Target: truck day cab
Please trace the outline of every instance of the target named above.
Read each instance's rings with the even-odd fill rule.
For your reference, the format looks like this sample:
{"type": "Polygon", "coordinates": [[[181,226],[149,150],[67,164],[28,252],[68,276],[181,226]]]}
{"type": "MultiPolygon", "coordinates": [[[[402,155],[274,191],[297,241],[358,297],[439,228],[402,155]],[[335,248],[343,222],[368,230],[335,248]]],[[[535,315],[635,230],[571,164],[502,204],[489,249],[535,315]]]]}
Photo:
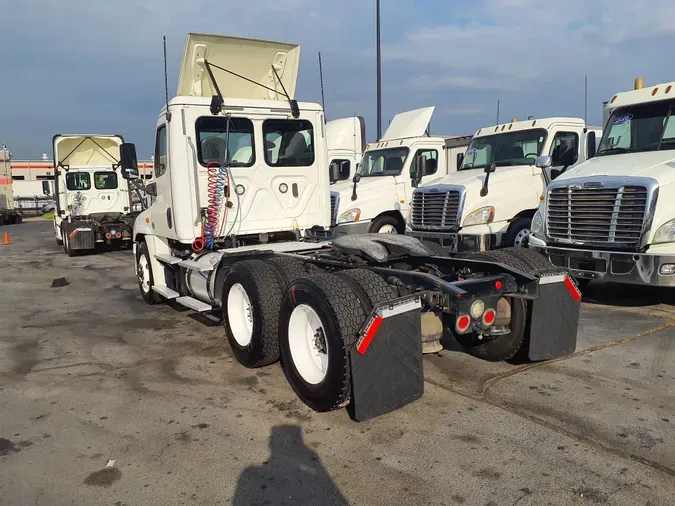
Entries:
{"type": "Polygon", "coordinates": [[[364,118],[357,116],[345,118],[340,118],[326,123],[326,138],[329,164],[331,176],[331,183],[349,179],[353,176],[360,161],[361,161],[366,144],[365,136],[366,132],[364,118]]]}
{"type": "Polygon", "coordinates": [[[122,137],[117,135],[59,135],[54,136],[53,145],[55,176],[54,186],[56,205],[54,216],[54,233],[58,244],[63,246],[65,252],[70,256],[82,251],[93,251],[97,245],[105,245],[109,247],[130,246],[132,238],[131,234],[134,215],[131,211],[131,194],[127,180],[120,176],[118,169],[120,165],[120,154],[119,147],[124,141],[122,137]]]}
{"type": "Polygon", "coordinates": [[[435,107],[429,107],[396,114],[380,142],[369,144],[352,181],[341,181],[332,186],[331,202],[335,211],[334,220],[337,224],[333,231],[335,237],[356,233],[396,233],[403,234],[414,187],[419,184],[429,183],[446,175],[455,172],[458,166],[458,156],[463,154],[471,137],[450,137],[425,134],[435,107]],[[427,172],[423,177],[415,178],[416,166],[421,159],[427,160],[427,172]]]}
{"type": "Polygon", "coordinates": [[[661,286],[675,286],[675,152],[675,121],[672,116],[675,106],[675,83],[666,83],[644,88],[639,77],[634,90],[616,94],[603,110],[607,121],[596,157],[568,171],[549,186],[544,204],[533,218],[530,247],[546,255],[555,264],[569,269],[582,285],[594,280],[661,286]]]}
{"type": "MultiPolygon", "coordinates": [[[[457,172],[431,184],[422,185],[413,193],[408,235],[437,243],[450,252],[482,251],[504,247],[521,247],[527,245],[531,221],[543,197],[546,186],[549,182],[592,156],[595,151],[598,128],[587,127],[583,119],[556,117],[519,121],[482,128],[475,133],[457,172]],[[539,168],[535,162],[543,154],[550,155],[551,165],[539,168]]],[[[427,168],[421,165],[420,169],[426,173],[427,168]]]]}
{"type": "MultiPolygon", "coordinates": [[[[547,359],[574,351],[579,307],[577,290],[565,273],[531,250],[504,252],[499,261],[487,255],[469,259],[438,257],[417,240],[403,235],[368,234],[343,236],[329,243],[304,238],[312,227],[330,228],[329,176],[323,111],[319,105],[294,101],[300,46],[276,42],[190,33],[187,41],[176,95],[161,112],[156,126],[155,179],[145,189],[155,196],[151,206],[138,215],[133,228],[135,268],[142,297],[152,306],[166,300],[221,319],[233,356],[246,367],[262,367],[281,360],[286,378],[300,399],[317,412],[347,407],[353,419],[364,420],[396,409],[420,398],[424,390],[422,351],[446,333],[456,335],[471,353],[495,361],[521,354],[533,360],[547,359]]],[[[130,179],[137,174],[134,145],[122,144],[123,176],[130,179]]]]}

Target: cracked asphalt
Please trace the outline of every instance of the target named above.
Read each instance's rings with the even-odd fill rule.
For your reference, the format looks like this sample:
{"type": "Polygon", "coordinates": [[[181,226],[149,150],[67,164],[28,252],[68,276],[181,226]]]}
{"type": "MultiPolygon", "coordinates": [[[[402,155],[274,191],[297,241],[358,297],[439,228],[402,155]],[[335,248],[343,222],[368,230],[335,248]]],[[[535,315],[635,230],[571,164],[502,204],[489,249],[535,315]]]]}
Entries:
{"type": "Polygon", "coordinates": [[[12,244],[0,247],[0,505],[22,505],[281,504],[426,505],[675,505],[675,296],[668,291],[592,284],[584,300],[577,353],[563,360],[520,366],[482,362],[451,348],[425,359],[425,394],[422,399],[390,415],[362,423],[352,422],[344,411],[316,415],[297,400],[277,365],[249,371],[232,359],[220,325],[167,305],[148,307],[139,296],[129,251],[69,258],[55,245],[49,222],[38,221],[0,228],[11,235],[12,244]],[[51,289],[53,279],[67,277],[69,285],[51,289]]]}

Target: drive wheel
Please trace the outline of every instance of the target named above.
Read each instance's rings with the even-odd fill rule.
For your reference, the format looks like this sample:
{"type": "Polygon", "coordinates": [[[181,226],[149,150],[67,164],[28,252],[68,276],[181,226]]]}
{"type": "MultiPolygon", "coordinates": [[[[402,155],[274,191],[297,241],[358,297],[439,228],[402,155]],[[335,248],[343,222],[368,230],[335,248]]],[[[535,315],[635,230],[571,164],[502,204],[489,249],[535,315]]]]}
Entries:
{"type": "Polygon", "coordinates": [[[282,296],[282,290],[274,267],[261,260],[248,260],[235,263],[230,269],[224,280],[222,296],[223,312],[223,322],[229,344],[237,360],[247,368],[256,368],[271,364],[279,360],[279,312],[282,296]]]}
{"type": "Polygon", "coordinates": [[[297,280],[290,285],[283,299],[280,316],[280,344],[283,369],[289,383],[301,400],[315,411],[324,412],[343,407],[349,402],[351,393],[351,373],[349,355],[366,316],[362,302],[348,282],[337,275],[329,274],[321,274],[297,280]]]}
{"type": "Polygon", "coordinates": [[[522,248],[527,247],[531,230],[531,226],[532,218],[523,217],[516,220],[512,223],[504,239],[504,244],[508,247],[522,248]]]}
{"type": "Polygon", "coordinates": [[[162,302],[162,297],[152,289],[154,284],[154,280],[151,267],[150,258],[147,245],[145,242],[141,242],[138,246],[136,254],[136,267],[139,286],[141,294],[146,303],[153,305],[158,304],[162,302]]]}

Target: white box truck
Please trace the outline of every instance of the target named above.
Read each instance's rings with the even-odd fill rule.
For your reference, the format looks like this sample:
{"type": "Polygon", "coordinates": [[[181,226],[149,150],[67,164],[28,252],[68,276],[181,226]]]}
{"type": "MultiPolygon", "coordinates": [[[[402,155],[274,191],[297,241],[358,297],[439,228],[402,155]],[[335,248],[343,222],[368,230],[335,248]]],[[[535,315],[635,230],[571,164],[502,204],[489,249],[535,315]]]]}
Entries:
{"type": "Polygon", "coordinates": [[[22,219],[21,215],[14,205],[13,186],[11,167],[11,153],[6,149],[0,149],[0,226],[5,225],[22,223],[22,219]]]}
{"type": "MultiPolygon", "coordinates": [[[[532,218],[539,206],[548,182],[567,172],[593,155],[601,128],[587,126],[584,120],[576,118],[553,117],[510,122],[479,129],[474,136],[458,171],[432,184],[426,184],[416,189],[413,195],[408,234],[421,239],[435,242],[450,252],[484,251],[504,247],[521,247],[527,244],[532,218]],[[537,167],[536,160],[543,154],[551,156],[551,166],[537,167]]],[[[417,165],[420,172],[424,175],[428,170],[423,162],[417,165]]]]}
{"type": "MultiPolygon", "coordinates": [[[[424,346],[448,333],[456,334],[473,354],[492,360],[501,360],[521,353],[536,361],[574,351],[578,316],[578,294],[565,283],[565,273],[529,250],[504,253],[507,260],[480,256],[468,261],[436,256],[413,237],[381,234],[349,235],[329,242],[306,239],[306,231],[314,226],[330,229],[329,177],[324,116],[321,105],[294,100],[300,48],[294,44],[191,33],[186,41],[177,94],[160,113],[156,126],[155,179],[145,189],[154,196],[151,206],[136,217],[133,229],[135,269],[142,298],[152,305],[168,300],[201,313],[212,314],[222,321],[233,356],[246,367],[262,367],[280,360],[288,381],[301,400],[317,412],[347,407],[354,420],[364,420],[396,409],[421,397],[424,387],[422,360],[424,346]],[[538,258],[550,268],[531,274],[525,256],[538,258]],[[565,321],[551,331],[542,328],[561,318],[565,321]],[[547,300],[553,297],[567,305],[564,311],[547,300]]],[[[121,144],[122,173],[127,179],[138,175],[134,145],[121,144]]]]}
{"type": "Polygon", "coordinates": [[[120,155],[119,147],[124,141],[121,135],[58,134],[53,137],[53,150],[55,173],[54,187],[56,204],[56,210],[54,216],[54,232],[57,244],[61,245],[69,257],[85,251],[94,251],[98,245],[109,247],[130,247],[132,240],[132,226],[135,215],[131,210],[131,193],[126,179],[119,175],[120,155]]]}
{"type": "MultiPolygon", "coordinates": [[[[548,187],[544,204],[534,216],[529,246],[545,255],[556,265],[569,269],[583,286],[593,280],[660,286],[675,286],[675,207],[670,206],[675,199],[675,121],[672,116],[675,106],[675,82],[642,87],[642,78],[637,78],[634,90],[616,94],[605,106],[604,114],[607,120],[596,157],[566,172],[548,187]]],[[[544,158],[538,163],[545,166],[551,164],[550,159],[544,158]]]]}
{"type": "Polygon", "coordinates": [[[332,234],[336,237],[357,233],[393,233],[403,234],[405,230],[405,218],[409,211],[413,190],[417,185],[430,183],[456,171],[463,154],[472,137],[425,135],[435,107],[429,107],[396,114],[380,142],[368,144],[366,151],[352,180],[343,180],[332,186],[331,197],[334,229],[332,234]],[[420,179],[413,176],[414,167],[419,159],[427,160],[427,172],[420,179]]]}

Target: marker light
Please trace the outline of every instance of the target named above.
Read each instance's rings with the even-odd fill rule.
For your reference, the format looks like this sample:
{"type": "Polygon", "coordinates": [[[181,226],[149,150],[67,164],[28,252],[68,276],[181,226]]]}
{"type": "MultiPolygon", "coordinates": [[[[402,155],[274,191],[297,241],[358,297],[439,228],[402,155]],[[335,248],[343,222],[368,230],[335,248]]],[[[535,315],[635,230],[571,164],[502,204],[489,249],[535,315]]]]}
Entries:
{"type": "Polygon", "coordinates": [[[480,300],[477,300],[472,303],[470,310],[470,313],[473,318],[476,319],[480,318],[483,313],[485,309],[485,307],[484,303],[480,300]]]}

